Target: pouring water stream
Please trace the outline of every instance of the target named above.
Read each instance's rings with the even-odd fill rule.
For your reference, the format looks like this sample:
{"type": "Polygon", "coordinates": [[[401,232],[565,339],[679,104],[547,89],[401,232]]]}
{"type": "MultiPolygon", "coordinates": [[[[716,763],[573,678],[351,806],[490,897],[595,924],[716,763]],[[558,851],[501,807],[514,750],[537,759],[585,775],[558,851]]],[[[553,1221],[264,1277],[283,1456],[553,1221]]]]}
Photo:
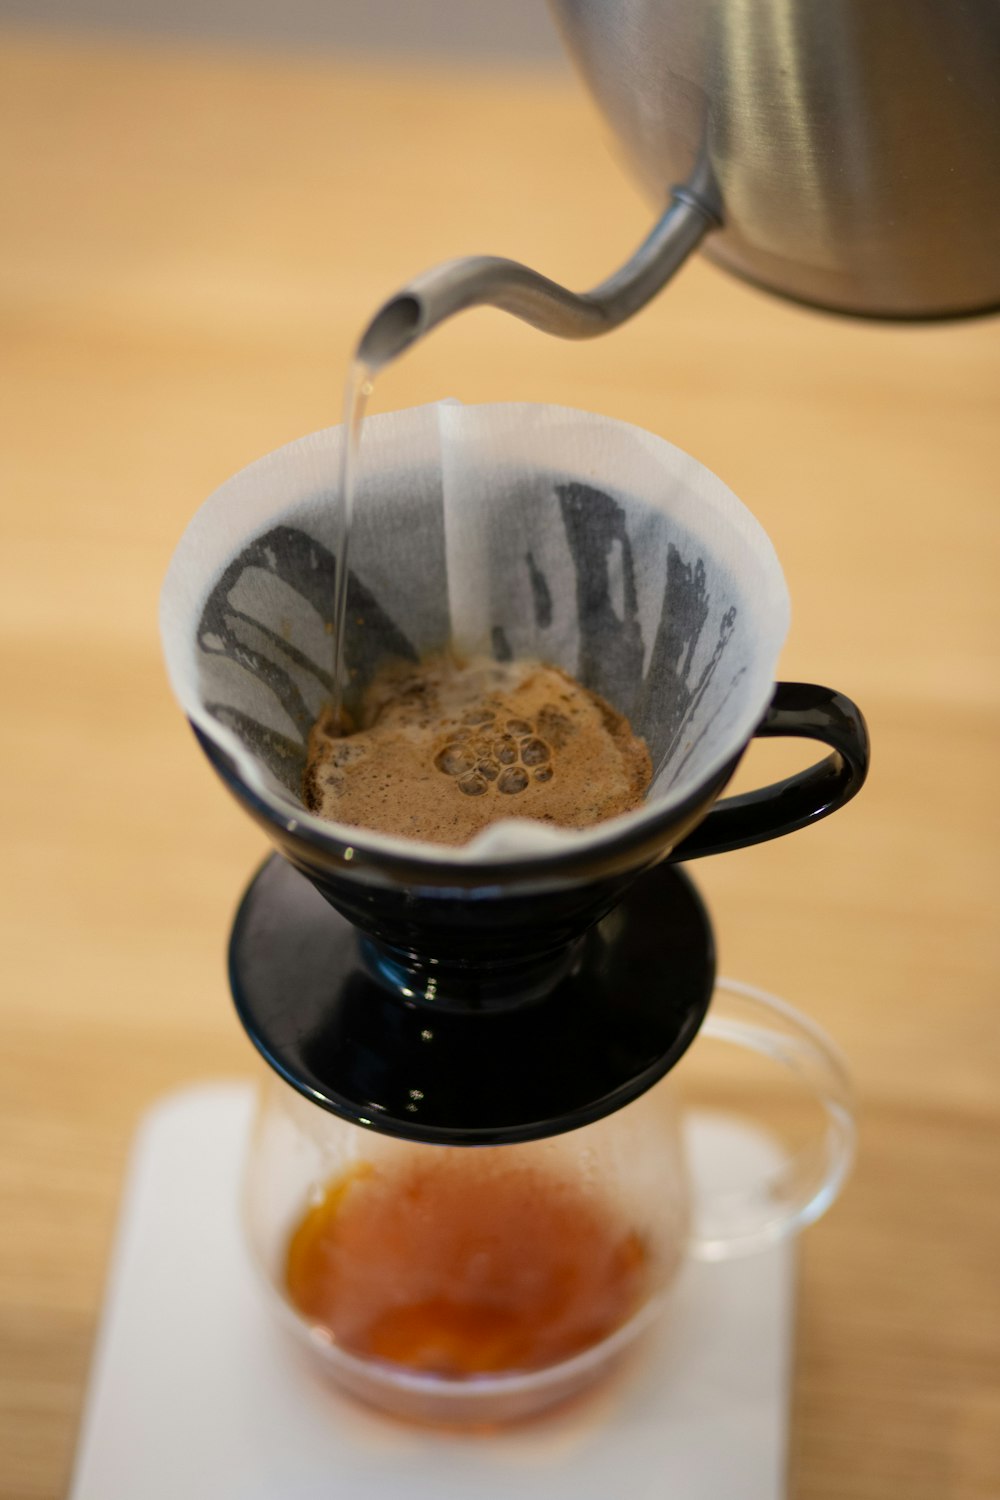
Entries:
{"type": "Polygon", "coordinates": [[[417,277],[378,309],[359,341],[345,385],[339,495],[340,505],[334,593],[334,651],[330,713],[331,728],[344,733],[345,644],[351,532],[364,412],[378,373],[445,319],[468,308],[489,304],[559,338],[584,339],[612,330],[646,305],[719,222],[717,213],[707,205],[705,183],[675,188],[667,210],[629,261],[589,293],[576,294],[516,261],[490,256],[472,256],[446,262],[417,277]]]}

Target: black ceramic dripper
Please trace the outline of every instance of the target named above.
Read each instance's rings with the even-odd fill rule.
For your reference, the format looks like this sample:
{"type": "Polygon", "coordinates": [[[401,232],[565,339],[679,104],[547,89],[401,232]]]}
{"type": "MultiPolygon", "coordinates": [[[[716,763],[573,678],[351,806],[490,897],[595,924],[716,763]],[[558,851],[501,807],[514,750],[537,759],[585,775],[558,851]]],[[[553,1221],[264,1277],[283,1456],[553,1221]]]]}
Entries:
{"type": "Polygon", "coordinates": [[[788,612],[783,580],[766,535],[719,481],[667,444],[622,424],[546,408],[447,408],[375,418],[365,436],[379,460],[360,499],[369,521],[353,540],[346,662],[360,686],[385,657],[415,658],[451,638],[560,664],[626,713],[653,753],[655,780],[642,810],[582,832],[503,822],[458,851],[320,821],[301,804],[305,737],[329,690],[333,507],[321,483],[335,472],[339,433],[318,434],[269,457],[229,482],[198,514],[177,550],[163,596],[164,637],[172,682],[214,768],[281,851],[249,890],[234,931],[230,973],[243,1024],[271,1064],[310,1099],[364,1125],[427,1140],[473,1143],[545,1136],[610,1112],[661,1077],[694,1037],[711,993],[714,965],[709,921],[687,881],[664,863],[775,837],[835,810],[860,787],[868,761],[864,725],[854,705],[825,689],[772,681],[788,612]],[[752,736],[790,734],[827,742],[827,760],[777,786],[715,804],[752,736]],[[481,590],[448,586],[465,509],[481,529],[491,568],[481,590]],[[411,580],[436,555],[443,570],[429,603],[411,580]],[[461,469],[461,518],[447,495],[461,469]],[[429,430],[438,448],[420,457],[429,430]]]}

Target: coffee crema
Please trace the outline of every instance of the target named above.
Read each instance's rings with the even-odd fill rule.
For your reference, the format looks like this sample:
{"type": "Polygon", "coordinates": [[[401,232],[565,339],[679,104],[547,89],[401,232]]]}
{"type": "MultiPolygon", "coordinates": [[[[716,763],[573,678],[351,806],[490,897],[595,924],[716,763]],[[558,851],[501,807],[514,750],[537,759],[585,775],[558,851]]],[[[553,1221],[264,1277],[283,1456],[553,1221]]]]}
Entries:
{"type": "Polygon", "coordinates": [[[363,698],[357,732],[342,736],[328,713],[313,726],[304,783],[305,804],[321,817],[382,832],[459,846],[501,818],[524,817],[571,828],[587,827],[640,806],[651,779],[651,762],[645,742],[633,733],[626,719],[560,669],[525,659],[503,664],[481,657],[464,663],[443,656],[418,665],[390,665],[375,678],[363,698]]]}
{"type": "Polygon", "coordinates": [[[284,1280],[291,1303],[310,1324],[322,1328],[348,1353],[447,1378],[535,1370],[558,1363],[602,1342],[635,1314],[647,1296],[650,1258],[641,1237],[593,1194],[523,1162],[483,1170],[480,1164],[447,1155],[391,1166],[360,1162],[332,1182],[299,1222],[288,1243],[284,1280]]]}

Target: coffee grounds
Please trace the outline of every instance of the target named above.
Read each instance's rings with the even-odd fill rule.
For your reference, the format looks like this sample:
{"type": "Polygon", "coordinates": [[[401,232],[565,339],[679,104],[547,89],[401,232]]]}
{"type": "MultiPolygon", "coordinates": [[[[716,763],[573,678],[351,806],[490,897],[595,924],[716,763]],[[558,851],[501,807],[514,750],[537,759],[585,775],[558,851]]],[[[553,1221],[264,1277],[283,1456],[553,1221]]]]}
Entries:
{"type": "Polygon", "coordinates": [[[640,806],[651,779],[651,761],[644,741],[633,734],[625,718],[563,671],[531,660],[500,663],[481,658],[463,664],[442,656],[413,667],[390,666],[373,681],[362,702],[359,731],[339,736],[327,715],[312,728],[304,787],[305,804],[321,817],[377,831],[459,846],[500,818],[525,817],[572,828],[587,827],[640,806]]]}

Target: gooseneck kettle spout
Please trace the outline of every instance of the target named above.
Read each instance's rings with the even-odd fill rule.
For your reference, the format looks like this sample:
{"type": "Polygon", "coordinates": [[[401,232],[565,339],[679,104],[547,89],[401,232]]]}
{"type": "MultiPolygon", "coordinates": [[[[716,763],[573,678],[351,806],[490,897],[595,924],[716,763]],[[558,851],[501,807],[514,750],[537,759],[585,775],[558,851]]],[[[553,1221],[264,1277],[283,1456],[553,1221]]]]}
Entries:
{"type": "Polygon", "coordinates": [[[721,220],[710,204],[710,194],[693,185],[674,188],[669,207],[631,258],[590,292],[577,294],[513,259],[481,255],[449,260],[419,275],[381,306],[363,333],[356,352],[356,360],[373,373],[407,349],[445,319],[470,307],[489,305],[509,313],[544,332],[568,339],[590,338],[613,330],[647,304],[721,220]]]}

